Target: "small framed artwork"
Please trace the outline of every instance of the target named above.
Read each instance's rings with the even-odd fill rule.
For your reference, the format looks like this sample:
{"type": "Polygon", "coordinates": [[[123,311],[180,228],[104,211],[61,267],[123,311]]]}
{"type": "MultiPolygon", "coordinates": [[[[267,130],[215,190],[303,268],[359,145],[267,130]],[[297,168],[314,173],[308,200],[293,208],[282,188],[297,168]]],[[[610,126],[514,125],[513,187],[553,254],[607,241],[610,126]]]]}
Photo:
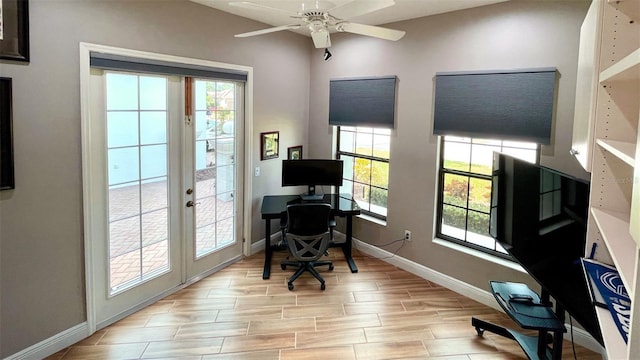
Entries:
{"type": "Polygon", "coordinates": [[[28,0],[0,0],[0,59],[29,62],[29,27],[28,4],[28,0]]]}
{"type": "Polygon", "coordinates": [[[261,160],[265,160],[269,159],[278,158],[279,156],[279,134],[278,130],[273,132],[264,132],[260,134],[261,142],[261,160]]]}
{"type": "Polygon", "coordinates": [[[14,172],[13,146],[12,131],[12,78],[0,78],[0,190],[15,189],[14,172]]]}
{"type": "Polygon", "coordinates": [[[298,146],[289,147],[288,150],[288,159],[291,160],[297,160],[302,159],[302,145],[298,145],[298,146]]]}

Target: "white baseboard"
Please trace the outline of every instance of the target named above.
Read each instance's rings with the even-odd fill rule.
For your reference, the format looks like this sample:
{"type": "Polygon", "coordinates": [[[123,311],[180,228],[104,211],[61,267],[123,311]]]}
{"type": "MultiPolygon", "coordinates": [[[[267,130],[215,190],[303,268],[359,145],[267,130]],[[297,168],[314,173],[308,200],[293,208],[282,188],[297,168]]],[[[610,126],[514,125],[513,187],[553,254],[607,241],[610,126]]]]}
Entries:
{"type": "Polygon", "coordinates": [[[8,357],[4,360],[37,360],[42,359],[55,353],[82,340],[90,335],[89,328],[87,322],[84,322],[59,333],[34,345],[8,357]]]}
{"type": "MultiPolygon", "coordinates": [[[[265,251],[265,239],[261,239],[251,244],[250,254],[248,255],[253,255],[261,251],[265,251]]],[[[280,236],[280,231],[270,235],[270,244],[273,244],[280,240],[281,234],[280,236]]]]}
{"type": "MultiPolygon", "coordinates": [[[[399,268],[414,274],[467,297],[478,302],[500,311],[504,312],[497,303],[494,297],[489,291],[478,288],[422,265],[356,239],[353,239],[353,246],[365,254],[378,258],[399,268]]],[[[568,331],[564,338],[570,340],[571,332],[573,332],[573,341],[578,344],[590,350],[604,355],[605,351],[600,345],[589,333],[582,329],[565,324],[568,331]]]]}

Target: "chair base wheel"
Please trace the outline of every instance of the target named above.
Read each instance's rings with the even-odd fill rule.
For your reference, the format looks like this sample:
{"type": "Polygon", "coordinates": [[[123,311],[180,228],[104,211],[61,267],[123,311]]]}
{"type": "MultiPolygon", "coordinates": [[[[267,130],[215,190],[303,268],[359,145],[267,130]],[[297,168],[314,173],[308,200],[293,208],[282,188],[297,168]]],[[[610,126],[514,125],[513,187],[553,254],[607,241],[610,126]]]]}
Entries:
{"type": "Polygon", "coordinates": [[[286,270],[286,265],[285,264],[281,264],[281,268],[282,270],[286,270]]]}
{"type": "Polygon", "coordinates": [[[326,288],[325,283],[321,283],[321,287],[320,285],[321,290],[323,290],[323,292],[326,288]]]}
{"type": "Polygon", "coordinates": [[[288,283],[288,290],[292,291],[294,289],[294,285],[292,283],[288,283]]]}
{"type": "Polygon", "coordinates": [[[328,269],[331,271],[334,270],[334,265],[332,264],[330,264],[328,269]]]}

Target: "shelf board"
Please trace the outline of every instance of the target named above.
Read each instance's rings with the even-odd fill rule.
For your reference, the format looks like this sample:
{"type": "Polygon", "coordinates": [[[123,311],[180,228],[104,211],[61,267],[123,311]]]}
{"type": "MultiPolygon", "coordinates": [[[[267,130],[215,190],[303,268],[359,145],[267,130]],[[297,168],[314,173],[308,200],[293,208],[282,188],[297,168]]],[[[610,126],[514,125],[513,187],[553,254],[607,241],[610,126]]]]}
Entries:
{"type": "Polygon", "coordinates": [[[627,346],[615,323],[609,310],[596,306],[595,307],[597,316],[605,346],[606,353],[608,359],[627,359],[627,346]]]}
{"type": "Polygon", "coordinates": [[[640,21],[640,2],[636,0],[608,0],[608,3],[612,6],[617,7],[621,11],[631,18],[631,19],[636,21],[640,21]]]}
{"type": "Polygon", "coordinates": [[[591,212],[603,238],[627,291],[633,299],[636,253],[637,255],[636,243],[629,232],[629,215],[598,208],[591,208],[591,212]]]}
{"type": "Polygon", "coordinates": [[[635,143],[619,141],[615,140],[603,139],[597,139],[596,142],[599,146],[606,150],[613,155],[617,157],[632,167],[636,166],[635,165],[635,161],[636,145],[635,143]]]}
{"type": "Polygon", "coordinates": [[[639,48],[617,62],[600,73],[600,82],[604,83],[629,80],[640,80],[640,48],[639,48]]]}

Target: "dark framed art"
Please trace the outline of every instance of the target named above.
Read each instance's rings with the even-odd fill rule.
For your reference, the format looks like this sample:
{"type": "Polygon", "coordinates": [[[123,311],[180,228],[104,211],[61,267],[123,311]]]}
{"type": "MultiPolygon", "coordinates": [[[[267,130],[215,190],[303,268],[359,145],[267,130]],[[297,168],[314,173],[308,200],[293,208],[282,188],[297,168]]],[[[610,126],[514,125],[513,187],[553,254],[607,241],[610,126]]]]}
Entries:
{"type": "Polygon", "coordinates": [[[264,132],[260,134],[261,144],[261,160],[265,160],[274,158],[278,158],[279,154],[279,134],[278,130],[273,132],[264,132]]]}
{"type": "Polygon", "coordinates": [[[0,78],[0,190],[12,189],[15,187],[14,174],[13,149],[12,128],[12,78],[0,78]]]}
{"type": "Polygon", "coordinates": [[[0,0],[0,59],[29,62],[29,27],[28,4],[28,0],[0,0]]]}
{"type": "Polygon", "coordinates": [[[288,159],[291,160],[298,160],[302,159],[302,145],[298,145],[298,146],[289,147],[288,150],[288,159]]]}

